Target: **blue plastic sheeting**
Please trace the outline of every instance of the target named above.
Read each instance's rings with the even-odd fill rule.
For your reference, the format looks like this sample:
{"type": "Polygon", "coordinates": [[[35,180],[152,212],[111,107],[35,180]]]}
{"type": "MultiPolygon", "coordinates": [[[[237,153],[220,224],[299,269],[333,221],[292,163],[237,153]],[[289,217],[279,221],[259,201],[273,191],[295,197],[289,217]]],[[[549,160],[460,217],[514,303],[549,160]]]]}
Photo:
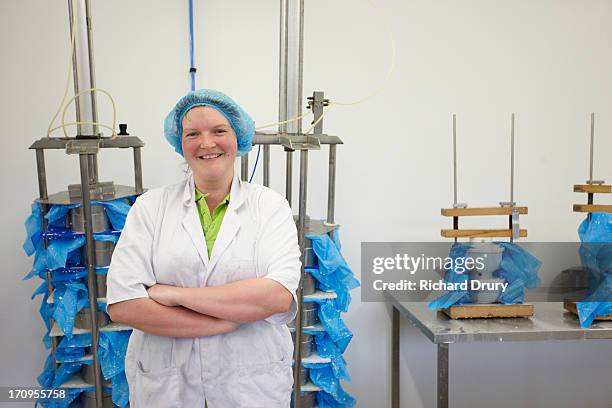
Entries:
{"type": "Polygon", "coordinates": [[[347,327],[340,316],[341,312],[336,302],[336,299],[305,299],[304,302],[315,302],[319,304],[318,311],[319,318],[322,325],[329,336],[333,340],[340,351],[344,353],[353,336],[352,332],[347,327]]]}
{"type": "Polygon", "coordinates": [[[127,350],[128,342],[131,332],[129,331],[117,331],[115,332],[101,332],[99,340],[99,356],[101,363],[102,372],[105,379],[111,379],[124,371],[124,365],[125,355],[127,350]]]}
{"type": "Polygon", "coordinates": [[[347,264],[340,252],[340,244],[338,236],[338,231],[334,231],[335,240],[333,241],[328,234],[316,235],[309,235],[305,236],[312,241],[313,250],[318,260],[318,268],[307,269],[319,283],[319,287],[323,290],[329,291],[333,290],[337,295],[337,304],[341,311],[346,312],[350,303],[351,299],[349,291],[360,286],[360,284],[347,264]]]}
{"type": "Polygon", "coordinates": [[[54,377],[53,368],[53,359],[52,354],[49,354],[46,360],[41,373],[37,378],[38,384],[44,389],[48,389],[52,387],[54,377]]]}
{"type": "Polygon", "coordinates": [[[87,362],[76,362],[66,363],[60,364],[55,373],[52,388],[57,388],[59,387],[68,380],[76,373],[80,371],[83,365],[88,365],[93,364],[93,361],[89,361],[87,362]]]}
{"type": "MultiPolygon", "coordinates": [[[[44,249],[37,250],[33,268],[24,278],[24,281],[36,276],[44,277],[46,270],[54,271],[59,269],[63,270],[67,268],[69,269],[81,262],[81,253],[80,249],[85,245],[85,236],[76,234],[73,238],[52,240],[46,250],[44,249]]],[[[112,234],[93,234],[94,241],[103,241],[117,243],[119,236],[112,234]]]]}
{"type": "MultiPolygon", "coordinates": [[[[112,397],[114,404],[123,407],[127,406],[129,399],[129,391],[127,382],[124,371],[124,362],[129,338],[131,334],[131,329],[126,331],[106,332],[100,332],[98,354],[103,377],[112,381],[112,397]]],[[[80,349],[81,350],[92,345],[91,333],[85,333],[69,338],[65,336],[58,346],[58,350],[80,349]]]]}
{"type": "Polygon", "coordinates": [[[589,222],[588,217],[583,220],[578,229],[578,232],[581,242],[594,243],[612,243],[612,214],[606,213],[591,213],[591,221],[589,222]]]}
{"type": "Polygon", "coordinates": [[[54,319],[68,338],[72,337],[72,332],[74,327],[74,323],[76,315],[80,310],[88,306],[88,292],[87,288],[84,284],[80,283],[69,282],[56,288],[54,295],[53,320],[54,319]]]}
{"type": "Polygon", "coordinates": [[[42,239],[42,214],[40,206],[37,202],[34,202],[31,207],[31,215],[27,218],[25,223],[26,233],[26,239],[23,245],[23,249],[29,257],[36,252],[35,251],[43,246],[42,239]]]}
{"type": "Polygon", "coordinates": [[[78,258],[80,262],[80,254],[77,250],[85,244],[85,236],[80,236],[74,239],[62,240],[55,240],[50,243],[46,250],[46,267],[50,270],[61,268],[66,266],[70,255],[72,255],[71,259],[75,260],[78,258]]]}
{"type": "Polygon", "coordinates": [[[347,393],[343,389],[338,378],[334,374],[332,368],[327,364],[304,364],[304,367],[309,369],[309,375],[312,382],[323,390],[324,392],[317,393],[317,400],[320,408],[352,407],[355,406],[355,399],[347,393]]]}
{"type": "MultiPolygon", "coordinates": [[[[450,283],[461,283],[469,280],[469,274],[464,272],[459,274],[455,269],[460,263],[454,261],[458,258],[464,258],[470,248],[470,244],[460,243],[456,243],[451,246],[449,254],[449,257],[453,259],[452,268],[446,271],[444,281],[450,283]]],[[[447,292],[428,304],[428,309],[444,309],[456,304],[463,304],[469,302],[469,292],[457,290],[447,292]]]]}
{"type": "Polygon", "coordinates": [[[111,378],[112,384],[112,400],[114,404],[122,408],[124,408],[128,405],[129,399],[129,390],[127,381],[124,370],[111,378]]]}
{"type": "Polygon", "coordinates": [[[33,299],[40,294],[44,295],[39,308],[39,313],[42,319],[45,324],[47,330],[43,338],[43,343],[47,349],[51,347],[51,339],[49,335],[50,334],[51,324],[50,320],[52,317],[53,310],[51,305],[47,302],[49,294],[47,290],[47,286],[45,282],[43,282],[32,295],[32,299],[33,299]]]}
{"type": "Polygon", "coordinates": [[[318,408],[328,408],[347,407],[351,407],[355,406],[355,400],[349,395],[345,393],[348,397],[347,402],[341,403],[335,400],[333,396],[325,392],[317,392],[316,395],[317,404],[318,408]]]}
{"type": "MultiPolygon", "coordinates": [[[[106,201],[93,201],[91,205],[102,205],[105,209],[106,214],[112,226],[116,230],[122,230],[124,227],[126,217],[131,207],[126,199],[116,199],[118,200],[106,201]]],[[[63,205],[53,205],[49,210],[45,216],[50,225],[58,227],[66,227],[66,217],[71,209],[77,208],[82,206],[82,202],[77,204],[63,205]]]]}
{"type": "Polygon", "coordinates": [[[326,332],[316,332],[314,335],[317,353],[319,356],[331,359],[331,367],[336,378],[348,381],[350,381],[350,376],[347,369],[346,362],[342,355],[342,353],[330,337],[326,332]]]}
{"type": "Polygon", "coordinates": [[[579,251],[582,265],[587,269],[588,273],[589,288],[585,300],[577,303],[577,309],[581,327],[586,328],[591,327],[596,317],[612,314],[612,214],[606,213],[591,213],[591,220],[585,218],[578,228],[578,233],[582,244],[579,251]]]}
{"type": "MultiPolygon", "coordinates": [[[[525,288],[536,288],[540,282],[537,272],[541,266],[540,261],[516,244],[505,242],[494,242],[498,245],[502,246],[504,250],[500,266],[494,275],[504,278],[508,286],[500,296],[499,301],[504,304],[514,304],[523,303],[525,288]]],[[[428,304],[428,309],[444,309],[456,304],[470,303],[469,291],[449,291],[428,304]]],[[[470,280],[469,273],[458,273],[454,268],[463,263],[453,262],[453,269],[446,271],[444,282],[459,283],[470,280]]],[[[470,247],[470,243],[456,243],[451,247],[449,257],[453,259],[465,257],[470,247]]]]}

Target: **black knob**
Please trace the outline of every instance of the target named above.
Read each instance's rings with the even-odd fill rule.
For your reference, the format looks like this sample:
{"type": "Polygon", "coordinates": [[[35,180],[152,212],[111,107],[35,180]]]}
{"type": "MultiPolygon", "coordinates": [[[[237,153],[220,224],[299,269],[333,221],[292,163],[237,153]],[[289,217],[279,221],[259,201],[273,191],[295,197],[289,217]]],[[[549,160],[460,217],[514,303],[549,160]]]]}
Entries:
{"type": "Polygon", "coordinates": [[[129,135],[129,133],[127,131],[127,124],[119,124],[119,131],[118,135],[125,136],[129,135]]]}

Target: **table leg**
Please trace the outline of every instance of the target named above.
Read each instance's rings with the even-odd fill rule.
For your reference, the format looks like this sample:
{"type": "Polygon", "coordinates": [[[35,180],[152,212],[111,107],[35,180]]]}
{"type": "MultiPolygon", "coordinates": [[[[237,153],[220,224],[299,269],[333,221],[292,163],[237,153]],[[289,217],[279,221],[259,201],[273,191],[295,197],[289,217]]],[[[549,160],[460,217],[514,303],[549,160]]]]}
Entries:
{"type": "Polygon", "coordinates": [[[439,343],[437,352],[438,356],[437,371],[437,408],[449,408],[449,343],[439,343]]]}
{"type": "Polygon", "coordinates": [[[392,408],[399,408],[400,406],[399,372],[400,356],[399,357],[400,351],[399,337],[400,331],[400,314],[398,309],[393,306],[392,323],[392,408]]]}

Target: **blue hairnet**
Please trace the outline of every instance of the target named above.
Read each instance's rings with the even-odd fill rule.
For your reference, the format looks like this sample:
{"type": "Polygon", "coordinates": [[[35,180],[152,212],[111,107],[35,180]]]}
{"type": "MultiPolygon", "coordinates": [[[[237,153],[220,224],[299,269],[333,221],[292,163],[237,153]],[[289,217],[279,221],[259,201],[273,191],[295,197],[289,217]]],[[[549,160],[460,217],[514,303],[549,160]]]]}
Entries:
{"type": "Polygon", "coordinates": [[[164,123],[164,134],[166,139],[174,148],[176,152],[183,156],[181,139],[182,135],[182,121],[187,112],[191,109],[198,106],[208,106],[215,109],[224,115],[235,132],[237,140],[237,155],[241,156],[249,152],[252,147],[252,141],[255,131],[255,125],[253,120],[242,108],[226,95],[218,91],[207,89],[199,89],[201,90],[191,91],[181,98],[167,116],[164,123]]]}

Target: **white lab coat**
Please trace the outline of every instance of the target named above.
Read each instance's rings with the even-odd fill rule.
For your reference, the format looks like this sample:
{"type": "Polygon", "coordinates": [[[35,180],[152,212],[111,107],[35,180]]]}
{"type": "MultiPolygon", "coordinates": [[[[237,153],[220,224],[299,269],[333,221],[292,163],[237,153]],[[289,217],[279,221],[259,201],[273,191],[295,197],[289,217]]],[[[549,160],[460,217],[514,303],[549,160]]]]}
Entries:
{"type": "Polygon", "coordinates": [[[293,382],[291,365],[293,349],[290,333],[285,324],[294,318],[296,311],[296,292],[300,275],[300,254],[292,212],[284,197],[265,187],[242,182],[237,177],[233,180],[229,205],[209,260],[204,236],[195,201],[194,181],[191,175],[186,181],[170,186],[149,191],[138,198],[128,215],[123,232],[115,248],[108,274],[107,303],[111,304],[131,299],[148,297],[146,288],[157,283],[185,287],[202,287],[219,285],[248,278],[265,277],[279,282],[293,294],[294,300],[289,312],[271,316],[264,320],[241,325],[235,332],[199,338],[175,338],[158,336],[135,330],[130,337],[125,364],[132,408],[179,407],[202,408],[206,399],[209,408],[266,407],[289,407],[293,382]]]}

